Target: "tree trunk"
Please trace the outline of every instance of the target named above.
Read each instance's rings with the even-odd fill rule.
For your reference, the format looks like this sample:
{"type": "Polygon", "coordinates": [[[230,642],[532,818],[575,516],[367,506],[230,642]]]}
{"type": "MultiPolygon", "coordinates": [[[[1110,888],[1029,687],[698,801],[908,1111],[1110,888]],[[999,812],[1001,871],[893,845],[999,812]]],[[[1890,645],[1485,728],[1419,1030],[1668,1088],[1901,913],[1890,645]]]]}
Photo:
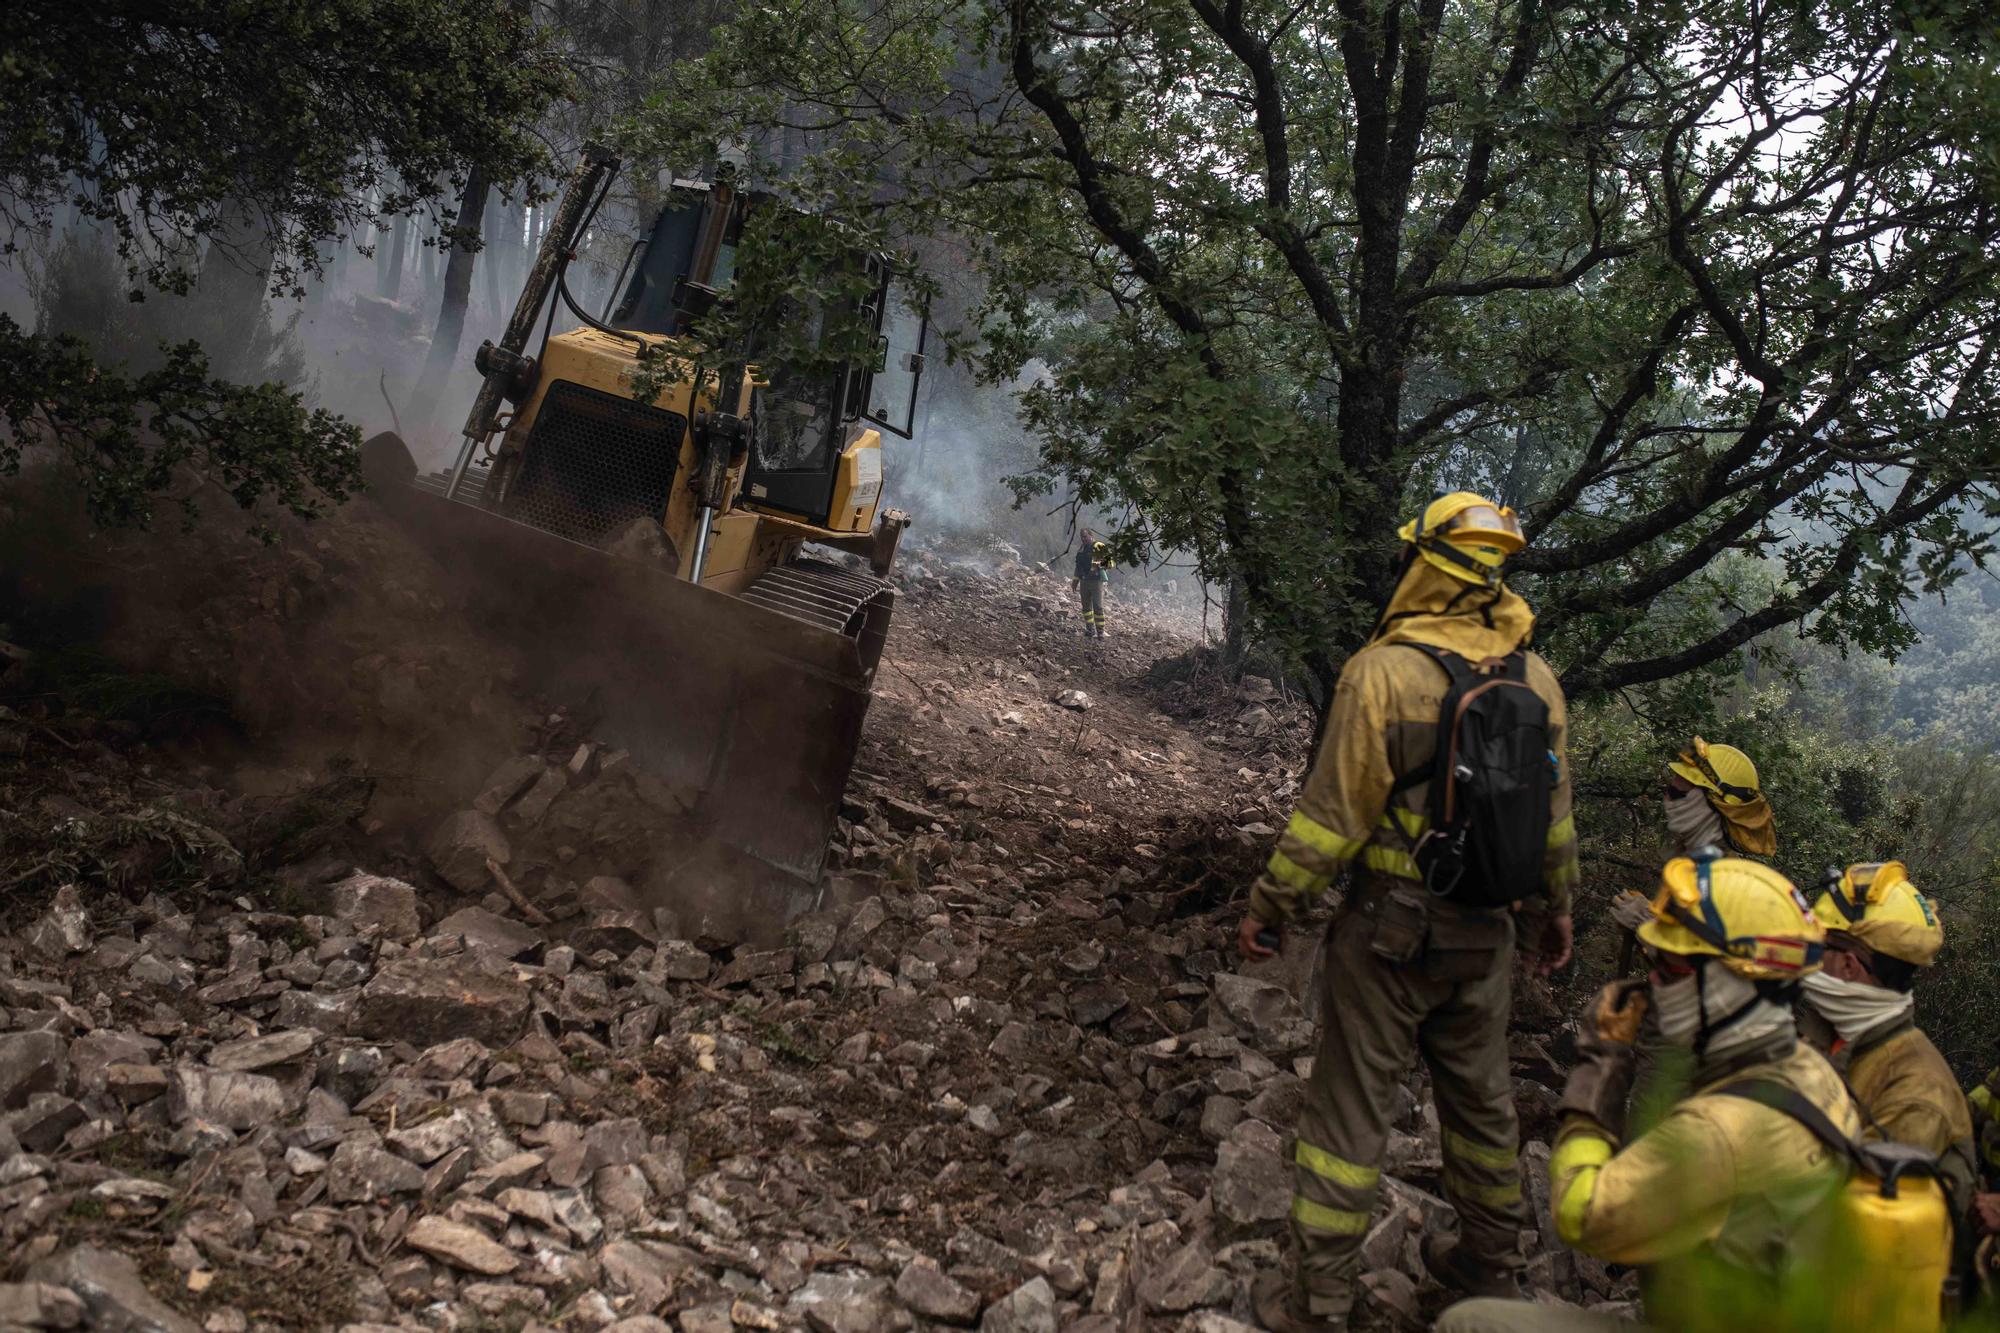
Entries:
{"type": "Polygon", "coordinates": [[[530,247],[528,232],[528,209],[525,201],[509,206],[507,213],[508,226],[507,235],[508,259],[502,286],[502,316],[510,314],[514,303],[526,281],[527,273],[534,252],[530,247]]]}
{"type": "Polygon", "coordinates": [[[345,237],[339,237],[319,248],[320,272],[307,280],[304,308],[309,312],[317,312],[324,309],[328,300],[336,295],[343,281],[348,255],[348,246],[345,237]]]}
{"type": "Polygon", "coordinates": [[[407,245],[410,219],[404,215],[398,215],[392,220],[390,240],[386,245],[377,244],[377,280],[376,295],[394,302],[400,295],[404,268],[407,261],[407,245]]]}
{"type": "Polygon", "coordinates": [[[509,264],[508,248],[509,228],[508,209],[504,201],[489,198],[485,206],[486,214],[491,220],[485,229],[485,253],[483,293],[485,307],[492,318],[502,309],[502,294],[501,287],[502,269],[509,264]]]}
{"type": "Polygon", "coordinates": [[[444,287],[438,320],[418,393],[419,408],[432,418],[456,363],[470,297],[474,266],[487,192],[487,182],[483,171],[475,167],[468,176],[455,226],[459,238],[451,245],[444,276],[444,287]]]}
{"type": "Polygon", "coordinates": [[[1241,575],[1232,573],[1227,580],[1224,607],[1224,627],[1222,664],[1231,679],[1241,676],[1248,649],[1249,598],[1247,585],[1241,575]]]}
{"type": "Polygon", "coordinates": [[[254,335],[265,323],[265,304],[274,255],[272,237],[263,219],[242,202],[232,202],[225,210],[220,228],[211,240],[198,275],[195,295],[213,315],[212,332],[204,341],[212,372],[223,378],[241,380],[251,376],[257,368],[246,363],[254,335]]]}
{"type": "Polygon", "coordinates": [[[417,298],[420,303],[427,303],[437,289],[436,265],[438,245],[433,242],[438,238],[434,234],[425,236],[424,241],[434,243],[420,243],[417,267],[422,289],[417,298]]]}

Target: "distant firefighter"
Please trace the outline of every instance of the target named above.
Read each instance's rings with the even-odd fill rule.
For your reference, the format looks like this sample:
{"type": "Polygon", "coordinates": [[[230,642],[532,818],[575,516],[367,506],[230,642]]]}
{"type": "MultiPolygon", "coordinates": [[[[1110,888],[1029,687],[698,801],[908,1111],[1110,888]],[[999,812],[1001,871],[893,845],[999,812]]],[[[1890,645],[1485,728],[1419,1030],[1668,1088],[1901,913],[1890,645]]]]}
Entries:
{"type": "Polygon", "coordinates": [[[1112,562],[1108,546],[1088,527],[1082,530],[1073,576],[1073,586],[1079,591],[1086,638],[1106,638],[1104,603],[1104,588],[1112,562]]]}

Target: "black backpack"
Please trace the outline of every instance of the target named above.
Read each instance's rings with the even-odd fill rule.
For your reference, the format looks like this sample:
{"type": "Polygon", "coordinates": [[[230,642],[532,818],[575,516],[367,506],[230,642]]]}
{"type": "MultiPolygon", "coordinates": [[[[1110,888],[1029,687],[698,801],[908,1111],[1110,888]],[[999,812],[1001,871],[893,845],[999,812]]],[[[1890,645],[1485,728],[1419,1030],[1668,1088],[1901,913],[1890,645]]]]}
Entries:
{"type": "Polygon", "coordinates": [[[1433,760],[1395,782],[1392,795],[1429,780],[1428,826],[1411,848],[1414,861],[1430,892],[1465,907],[1488,908],[1509,904],[1539,891],[1550,819],[1550,795],[1554,777],[1548,705],[1526,681],[1525,654],[1520,651],[1475,665],[1449,650],[1417,644],[1446,671],[1450,683],[1442,699],[1433,760]]]}

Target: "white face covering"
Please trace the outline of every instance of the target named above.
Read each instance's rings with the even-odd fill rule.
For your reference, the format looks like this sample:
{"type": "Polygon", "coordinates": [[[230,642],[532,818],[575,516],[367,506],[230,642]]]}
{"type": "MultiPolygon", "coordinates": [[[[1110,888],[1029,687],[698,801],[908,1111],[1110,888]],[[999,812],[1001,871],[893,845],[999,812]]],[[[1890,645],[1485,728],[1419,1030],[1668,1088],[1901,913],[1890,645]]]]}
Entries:
{"type": "Polygon", "coordinates": [[[1851,1044],[1911,1014],[1914,1006],[1914,993],[1901,993],[1868,983],[1841,978],[1820,972],[1805,978],[1803,984],[1805,1001],[1832,1025],[1840,1038],[1851,1044]]]}
{"type": "Polygon", "coordinates": [[[1692,789],[1676,797],[1663,797],[1662,806],[1667,827],[1670,855],[1684,856],[1705,845],[1725,846],[1725,829],[1721,815],[1711,807],[1699,788],[1692,789]]]}
{"type": "Polygon", "coordinates": [[[1698,964],[1701,972],[1650,987],[1660,1035],[1667,1043],[1693,1049],[1702,1060],[1724,1056],[1783,1029],[1795,1027],[1790,1008],[1762,998],[1754,983],[1711,961],[1698,964]]]}
{"type": "Polygon", "coordinates": [[[1695,976],[1691,973],[1668,983],[1653,982],[1651,986],[1652,1005],[1661,1037],[1669,1044],[1691,1048],[1700,1022],[1701,1005],[1695,976]]]}

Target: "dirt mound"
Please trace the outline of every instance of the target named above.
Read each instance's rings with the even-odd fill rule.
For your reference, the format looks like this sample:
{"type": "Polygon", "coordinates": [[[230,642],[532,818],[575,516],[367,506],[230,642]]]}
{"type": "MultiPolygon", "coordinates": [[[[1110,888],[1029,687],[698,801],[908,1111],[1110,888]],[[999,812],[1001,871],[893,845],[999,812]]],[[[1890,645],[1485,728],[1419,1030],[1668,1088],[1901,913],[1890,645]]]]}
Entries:
{"type": "Polygon", "coordinates": [[[206,722],[191,728],[216,763],[236,758],[252,788],[266,781],[256,771],[339,762],[377,783],[376,818],[416,821],[436,810],[440,792],[478,781],[539,720],[539,703],[515,692],[516,653],[460,614],[442,570],[363,499],[313,524],[267,514],[268,540],[247,531],[248,517],[221,504],[196,528],[110,534],[93,531],[46,488],[29,483],[5,495],[0,614],[9,638],[38,653],[44,665],[16,674],[12,682],[57,708],[76,703],[72,664],[80,652],[131,679],[164,681],[215,706],[206,722]]]}

